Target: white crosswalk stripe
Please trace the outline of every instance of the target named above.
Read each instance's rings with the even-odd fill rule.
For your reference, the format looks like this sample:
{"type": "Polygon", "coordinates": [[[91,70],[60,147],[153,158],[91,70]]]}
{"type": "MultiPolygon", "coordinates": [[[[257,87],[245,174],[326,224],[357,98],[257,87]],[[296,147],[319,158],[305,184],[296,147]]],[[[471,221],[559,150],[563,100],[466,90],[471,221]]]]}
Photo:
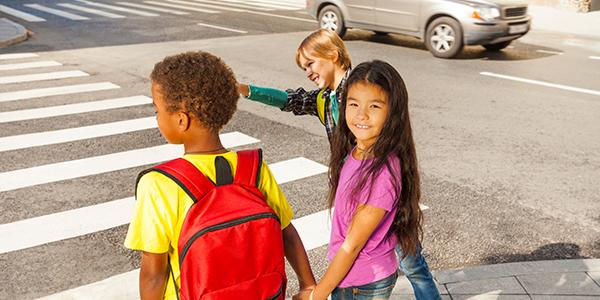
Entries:
{"type": "Polygon", "coordinates": [[[101,10],[84,7],[78,5],[67,3],[61,3],[57,4],[57,5],[68,8],[81,11],[88,13],[102,16],[110,18],[126,18],[125,16],[108,12],[103,11],[101,10]]]}
{"type": "Polygon", "coordinates": [[[159,16],[159,14],[151,13],[139,10],[121,7],[119,6],[109,5],[101,3],[91,1],[83,0],[74,0],[91,6],[94,6],[108,9],[117,11],[126,12],[132,14],[149,17],[155,17],[159,16]]]}
{"type": "Polygon", "coordinates": [[[0,11],[13,16],[24,20],[30,22],[45,22],[46,20],[37,16],[21,11],[15,9],[10,7],[6,6],[0,4],[0,11]]]}
{"type": "Polygon", "coordinates": [[[83,84],[55,87],[34,89],[11,92],[0,93],[0,102],[15,101],[43,97],[89,92],[120,88],[119,86],[109,82],[99,82],[101,83],[83,84]]]}
{"type": "Polygon", "coordinates": [[[128,2],[117,2],[117,4],[144,9],[149,10],[174,14],[177,15],[187,15],[190,13],[181,11],[163,8],[140,4],[128,2]]]}
{"type": "Polygon", "coordinates": [[[143,130],[153,128],[157,128],[156,117],[146,117],[148,118],[135,119],[109,123],[51,131],[19,135],[14,136],[0,137],[0,152],[5,151],[9,151],[26,148],[42,146],[94,138],[143,130]]]}
{"type": "MultiPolygon", "coordinates": [[[[178,15],[186,15],[192,12],[207,13],[214,14],[224,12],[233,12],[244,13],[261,12],[280,10],[294,10],[299,11],[304,9],[305,4],[297,1],[257,0],[175,0],[155,1],[151,0],[140,2],[121,1],[109,4],[101,2],[86,0],[72,0],[82,5],[65,2],[54,4],[60,7],[92,15],[114,19],[123,19],[128,18],[128,16],[105,11],[110,10],[147,17],[153,17],[160,16],[156,12],[178,15]]],[[[32,3],[23,6],[33,9],[72,20],[78,21],[89,20],[90,16],[80,15],[74,13],[40,4],[32,3]]],[[[8,6],[0,5],[0,11],[20,18],[30,22],[42,22],[47,20],[32,14],[17,10],[8,6]]],[[[296,19],[292,17],[280,16],[289,19],[296,19]]]]}
{"type": "Polygon", "coordinates": [[[38,61],[34,62],[17,63],[9,64],[0,64],[0,71],[10,71],[17,70],[34,68],[51,67],[58,66],[62,66],[62,64],[58,62],[54,61],[38,61]]]}
{"type": "Polygon", "coordinates": [[[133,97],[128,97],[81,103],[39,108],[14,111],[0,112],[0,123],[14,122],[19,121],[53,117],[76,114],[100,111],[148,104],[152,103],[152,99],[146,96],[131,96],[133,97]]]}
{"type": "Polygon", "coordinates": [[[47,7],[42,5],[36,4],[27,4],[23,5],[37,10],[38,10],[55,15],[66,18],[72,20],[89,20],[89,18],[60,10],[47,7]]]}
{"type": "Polygon", "coordinates": [[[15,53],[13,54],[0,54],[0,60],[18,59],[27,58],[38,57],[40,56],[34,53],[15,53]]]}
{"type": "MultiPolygon", "coordinates": [[[[168,144],[153,147],[133,150],[105,155],[92,157],[17,170],[0,173],[0,192],[7,191],[43,184],[87,176],[115,171],[157,163],[178,157],[184,151],[181,146],[168,144]]],[[[258,140],[238,132],[233,132],[220,135],[224,147],[235,147],[258,142],[258,140]]]]}
{"type": "Polygon", "coordinates": [[[60,72],[55,72],[32,74],[27,75],[5,76],[0,76],[0,84],[4,84],[19,83],[36,81],[51,80],[79,77],[88,76],[90,75],[86,73],[81,71],[58,71],[60,72]]]}

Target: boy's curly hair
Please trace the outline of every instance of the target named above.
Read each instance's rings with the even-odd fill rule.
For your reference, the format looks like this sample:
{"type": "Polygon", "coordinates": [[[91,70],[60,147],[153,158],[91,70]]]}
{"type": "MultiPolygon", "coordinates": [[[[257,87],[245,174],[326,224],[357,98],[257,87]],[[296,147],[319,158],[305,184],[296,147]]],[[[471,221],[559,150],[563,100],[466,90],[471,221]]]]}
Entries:
{"type": "Polygon", "coordinates": [[[237,81],[231,69],[218,57],[206,52],[200,51],[196,52],[188,52],[166,57],[160,62],[156,64],[149,78],[161,87],[165,100],[168,104],[168,110],[174,112],[182,110],[191,114],[205,126],[211,129],[219,130],[231,119],[236,109],[238,100],[237,81]]]}

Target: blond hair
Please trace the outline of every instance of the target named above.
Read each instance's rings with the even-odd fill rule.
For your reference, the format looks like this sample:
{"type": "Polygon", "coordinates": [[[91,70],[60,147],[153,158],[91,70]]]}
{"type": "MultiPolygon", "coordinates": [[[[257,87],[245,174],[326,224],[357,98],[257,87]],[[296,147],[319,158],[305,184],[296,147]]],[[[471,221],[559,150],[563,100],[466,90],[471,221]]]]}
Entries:
{"type": "Polygon", "coordinates": [[[335,32],[329,29],[322,28],[313,32],[302,41],[297,50],[296,55],[296,64],[301,68],[303,68],[300,62],[300,56],[307,57],[307,54],[317,57],[325,59],[333,60],[337,57],[336,63],[347,71],[351,66],[351,59],[343,41],[335,32]]]}

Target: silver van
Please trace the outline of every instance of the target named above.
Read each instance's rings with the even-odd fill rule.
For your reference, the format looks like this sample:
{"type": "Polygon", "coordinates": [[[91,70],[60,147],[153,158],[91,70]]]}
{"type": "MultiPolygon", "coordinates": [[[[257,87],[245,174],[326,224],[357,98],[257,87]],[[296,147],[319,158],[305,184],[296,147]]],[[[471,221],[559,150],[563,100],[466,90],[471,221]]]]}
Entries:
{"type": "Polygon", "coordinates": [[[498,51],[508,46],[514,40],[526,34],[530,28],[531,18],[527,13],[527,2],[522,0],[306,0],[307,8],[309,14],[318,20],[320,27],[334,30],[342,37],[345,33],[347,28],[360,28],[374,31],[378,34],[397,33],[413,36],[423,40],[427,48],[434,56],[444,58],[451,58],[460,53],[464,45],[481,45],[490,51],[498,51]]]}

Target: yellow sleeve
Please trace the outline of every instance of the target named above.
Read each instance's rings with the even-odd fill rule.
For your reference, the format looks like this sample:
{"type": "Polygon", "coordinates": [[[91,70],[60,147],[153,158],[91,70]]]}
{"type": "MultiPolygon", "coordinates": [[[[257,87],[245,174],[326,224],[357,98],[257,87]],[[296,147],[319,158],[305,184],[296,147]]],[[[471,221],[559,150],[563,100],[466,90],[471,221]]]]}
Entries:
{"type": "Polygon", "coordinates": [[[172,239],[174,229],[176,225],[176,206],[177,201],[167,201],[177,196],[177,184],[160,173],[155,172],[151,172],[144,175],[139,182],[137,189],[137,198],[133,215],[124,244],[125,247],[134,250],[140,250],[152,253],[165,253],[169,251],[169,246],[172,239]]]}
{"type": "Polygon", "coordinates": [[[263,162],[260,172],[260,176],[259,189],[264,195],[268,205],[273,209],[280,219],[282,229],[284,229],[290,224],[293,217],[293,212],[285,196],[279,187],[266,163],[263,162]]]}

